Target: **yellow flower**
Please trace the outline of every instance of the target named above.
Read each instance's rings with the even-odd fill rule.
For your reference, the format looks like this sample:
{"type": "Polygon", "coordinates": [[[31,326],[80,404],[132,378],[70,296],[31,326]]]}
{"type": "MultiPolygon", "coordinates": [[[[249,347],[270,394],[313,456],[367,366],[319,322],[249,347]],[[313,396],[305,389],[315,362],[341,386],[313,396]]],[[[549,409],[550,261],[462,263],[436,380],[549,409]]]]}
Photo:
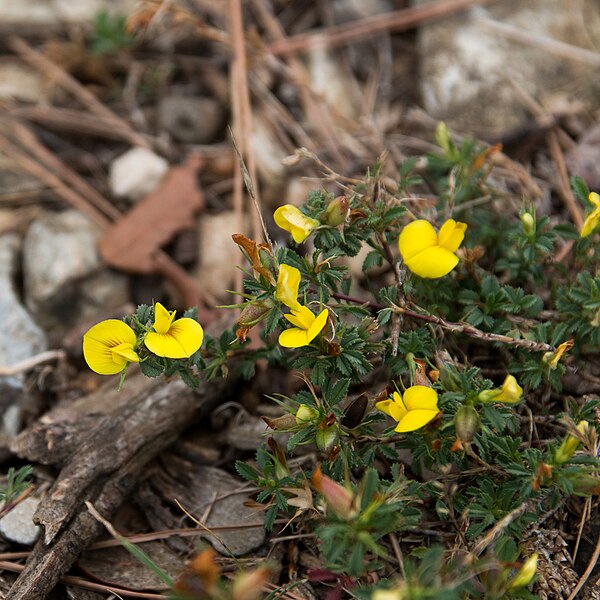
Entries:
{"type": "Polygon", "coordinates": [[[439,278],[445,276],[458,264],[459,260],[455,253],[462,242],[467,225],[449,218],[440,228],[439,235],[428,221],[422,220],[417,220],[404,227],[399,237],[398,244],[401,255],[406,266],[415,274],[425,278],[439,278]]]}
{"type": "Polygon", "coordinates": [[[296,268],[286,264],[281,264],[277,281],[276,288],[275,297],[280,301],[291,309],[298,310],[301,306],[297,299],[299,286],[301,277],[300,271],[296,268]]]}
{"type": "Polygon", "coordinates": [[[594,205],[592,212],[587,216],[584,222],[580,236],[582,238],[586,237],[592,233],[597,227],[600,221],[600,194],[593,192],[591,192],[588,197],[590,202],[594,205]]]}
{"type": "Polygon", "coordinates": [[[562,356],[570,350],[571,350],[574,345],[574,340],[572,339],[560,344],[554,352],[548,352],[544,354],[542,361],[547,364],[551,370],[555,370],[557,368],[562,356]]]}
{"type": "Polygon", "coordinates": [[[328,309],[324,308],[319,315],[315,316],[311,310],[305,306],[299,305],[299,309],[292,309],[291,314],[285,314],[284,317],[295,326],[282,332],[279,337],[279,342],[281,346],[288,348],[297,348],[308,345],[323,329],[326,324],[328,316],[328,309]]]}
{"type": "MultiPolygon", "coordinates": [[[[581,439],[569,433],[563,440],[559,448],[556,453],[555,458],[556,463],[563,464],[569,461],[573,456],[580,443],[581,439]]],[[[584,420],[581,420],[576,427],[578,433],[581,438],[585,438],[589,434],[590,426],[588,422],[584,420]]]]}
{"type": "Polygon", "coordinates": [[[525,561],[513,579],[508,583],[508,589],[515,589],[528,586],[533,580],[537,571],[538,553],[534,553],[528,558],[525,561]]]}
{"type": "Polygon", "coordinates": [[[478,399],[482,402],[493,402],[516,403],[521,399],[523,390],[515,378],[515,377],[509,374],[504,381],[501,388],[497,388],[490,390],[485,390],[479,393],[478,399]]]}
{"type": "Polygon", "coordinates": [[[420,385],[415,385],[408,388],[402,397],[399,392],[394,392],[391,398],[376,403],[375,407],[388,415],[398,422],[395,432],[410,432],[421,428],[431,421],[438,415],[439,411],[437,404],[438,398],[437,392],[432,388],[420,385]]]}
{"type": "Polygon", "coordinates": [[[136,343],[136,335],[132,328],[122,321],[114,319],[109,319],[96,324],[83,335],[83,352],[86,363],[94,372],[104,375],[111,375],[121,372],[129,362],[139,362],[141,358],[133,351],[136,343]]]}
{"type": "Polygon", "coordinates": [[[176,311],[167,311],[163,305],[157,302],[155,306],[155,320],[153,326],[154,331],[148,332],[144,339],[146,347],[152,352],[158,356],[176,359],[189,357],[199,349],[203,340],[203,330],[198,322],[190,318],[174,319],[176,311]]]}
{"type": "Polygon", "coordinates": [[[290,233],[296,243],[302,243],[320,223],[316,220],[306,216],[296,207],[290,203],[280,207],[275,211],[274,216],[275,223],[281,228],[290,233]]]}

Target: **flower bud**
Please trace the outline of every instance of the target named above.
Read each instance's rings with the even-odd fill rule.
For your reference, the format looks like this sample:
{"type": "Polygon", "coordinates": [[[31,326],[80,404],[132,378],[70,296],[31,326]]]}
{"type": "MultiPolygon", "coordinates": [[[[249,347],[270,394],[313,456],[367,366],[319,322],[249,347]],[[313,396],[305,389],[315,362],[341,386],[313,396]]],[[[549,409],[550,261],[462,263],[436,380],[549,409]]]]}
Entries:
{"type": "Polygon", "coordinates": [[[592,495],[600,495],[600,478],[590,474],[578,474],[572,477],[571,481],[573,486],[573,493],[579,496],[586,497],[592,495]]]}
{"type": "Polygon", "coordinates": [[[316,444],[319,449],[324,452],[329,452],[333,447],[336,443],[338,439],[338,434],[336,426],[330,426],[328,427],[322,427],[317,430],[315,437],[316,444]]]}
{"type": "Polygon", "coordinates": [[[354,494],[347,488],[336,482],[330,478],[322,474],[320,464],[312,476],[311,480],[312,484],[317,491],[322,494],[331,510],[339,516],[348,519],[354,517],[358,512],[356,498],[354,494]]]}
{"type": "Polygon", "coordinates": [[[371,596],[371,600],[403,600],[405,596],[403,592],[399,589],[395,589],[383,590],[375,590],[371,596]]]}
{"type": "Polygon", "coordinates": [[[536,228],[536,222],[534,216],[529,212],[523,212],[520,217],[523,227],[523,229],[528,238],[532,238],[535,236],[536,228]]]}
{"type": "Polygon", "coordinates": [[[278,479],[282,479],[290,475],[285,454],[280,446],[274,438],[270,437],[267,441],[267,445],[273,457],[275,469],[275,474],[278,479]]]}
{"type": "Polygon", "coordinates": [[[295,416],[296,424],[301,425],[312,421],[318,416],[318,412],[316,409],[305,404],[300,404],[297,411],[295,416]]]}
{"type": "Polygon", "coordinates": [[[266,318],[268,314],[274,305],[271,299],[268,299],[260,301],[251,301],[246,303],[237,321],[237,326],[250,328],[266,318]]]}
{"type": "MultiPolygon", "coordinates": [[[[571,434],[567,434],[556,453],[555,458],[555,462],[558,464],[563,464],[569,461],[574,454],[580,442],[579,438],[571,434]]],[[[582,419],[577,425],[577,430],[582,437],[587,435],[589,431],[589,423],[582,419]]]]}
{"type": "Polygon", "coordinates": [[[480,418],[476,409],[470,405],[462,405],[456,413],[454,420],[457,438],[462,442],[471,442],[475,435],[478,431],[480,426],[480,418]]]}
{"type": "Polygon", "coordinates": [[[525,561],[513,579],[508,583],[508,589],[515,589],[528,586],[533,580],[537,571],[538,553],[534,553],[525,561]]]}
{"type": "Polygon", "coordinates": [[[452,147],[452,143],[450,137],[450,133],[448,128],[445,122],[441,121],[436,125],[435,139],[437,143],[446,153],[450,153],[452,147]]]}
{"type": "Polygon", "coordinates": [[[349,214],[349,204],[348,199],[344,196],[338,196],[329,203],[326,209],[326,214],[325,221],[327,225],[335,227],[345,222],[349,214]]]}
{"type": "Polygon", "coordinates": [[[276,431],[284,431],[289,430],[297,424],[296,416],[290,414],[286,414],[279,417],[273,418],[262,416],[262,420],[266,423],[268,427],[276,431]]]}
{"type": "Polygon", "coordinates": [[[236,575],[232,587],[232,600],[258,600],[262,595],[263,587],[268,581],[271,575],[271,570],[267,567],[262,567],[249,571],[236,575]]]}

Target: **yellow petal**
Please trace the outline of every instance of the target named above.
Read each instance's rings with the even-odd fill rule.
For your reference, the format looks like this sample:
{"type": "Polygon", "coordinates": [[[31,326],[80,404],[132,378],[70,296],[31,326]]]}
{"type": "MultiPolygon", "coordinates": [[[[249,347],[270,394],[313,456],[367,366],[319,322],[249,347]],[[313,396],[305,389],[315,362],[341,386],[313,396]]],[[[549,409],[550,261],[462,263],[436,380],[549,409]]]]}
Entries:
{"type": "Polygon", "coordinates": [[[295,313],[297,311],[293,311],[292,313],[285,314],[283,315],[285,319],[289,321],[294,327],[301,329],[306,329],[308,328],[304,327],[304,323],[297,317],[295,313]]]}
{"type": "Polygon", "coordinates": [[[315,316],[309,308],[301,305],[299,309],[295,310],[293,308],[291,315],[287,314],[283,316],[291,323],[297,327],[307,330],[312,326],[315,320],[315,316]]]}
{"type": "Polygon", "coordinates": [[[295,267],[285,264],[281,264],[278,278],[276,286],[276,291],[275,295],[277,299],[290,308],[297,309],[300,305],[297,299],[299,286],[301,278],[300,271],[295,267]]]}
{"type": "Polygon", "coordinates": [[[112,349],[113,360],[117,363],[123,360],[127,362],[139,362],[140,360],[139,356],[135,352],[131,344],[128,343],[124,343],[112,349]]]}
{"type": "Polygon", "coordinates": [[[433,227],[428,221],[422,220],[416,220],[404,227],[399,237],[398,244],[400,252],[404,261],[406,262],[419,253],[428,248],[434,247],[438,245],[438,237],[433,227]]]}
{"type": "Polygon", "coordinates": [[[156,332],[160,334],[164,334],[168,332],[171,325],[175,316],[175,311],[168,312],[165,307],[160,303],[156,301],[154,311],[154,322],[153,327],[156,332]]]}
{"type": "Polygon", "coordinates": [[[291,204],[287,204],[277,209],[274,214],[274,218],[275,222],[278,226],[292,234],[293,239],[297,243],[302,243],[319,224],[319,221],[308,217],[301,212],[298,208],[291,204]]]}
{"type": "Polygon", "coordinates": [[[152,352],[158,356],[176,359],[181,358],[188,358],[200,348],[203,340],[203,329],[197,321],[189,318],[183,318],[175,321],[171,326],[168,333],[164,334],[160,333],[148,332],[144,339],[147,348],[152,352]]]}
{"type": "Polygon", "coordinates": [[[418,409],[424,409],[438,411],[438,393],[432,388],[427,386],[415,385],[410,387],[405,391],[403,396],[404,404],[409,412],[418,409]]]}
{"type": "Polygon", "coordinates": [[[523,391],[522,387],[518,383],[515,377],[509,374],[505,379],[502,386],[501,393],[498,397],[496,401],[501,402],[512,403],[516,403],[521,399],[523,391]]]}
{"type": "Polygon", "coordinates": [[[387,400],[380,401],[375,404],[375,408],[383,412],[389,416],[393,416],[391,414],[391,410],[394,404],[393,400],[389,399],[385,399],[387,400]]]}
{"type": "Polygon", "coordinates": [[[593,210],[586,218],[584,222],[580,236],[582,238],[589,236],[596,228],[600,221],[600,207],[593,210]]]}
{"type": "Polygon", "coordinates": [[[424,426],[435,418],[439,411],[437,410],[431,410],[420,409],[416,410],[410,410],[399,422],[395,430],[397,432],[409,432],[417,430],[424,426]]]}
{"type": "Polygon", "coordinates": [[[278,340],[280,345],[287,348],[297,348],[302,347],[308,344],[307,337],[307,331],[303,329],[292,328],[283,331],[280,335],[278,340]]]}
{"type": "Polygon", "coordinates": [[[458,257],[448,250],[439,246],[433,246],[422,251],[418,254],[405,261],[406,266],[414,273],[424,278],[439,278],[446,275],[455,268],[459,261],[458,257]]]}
{"type": "Polygon", "coordinates": [[[464,238],[465,231],[467,227],[466,223],[458,222],[452,219],[448,219],[441,227],[439,233],[439,245],[448,250],[454,252],[458,249],[464,238]]]}
{"type": "Polygon", "coordinates": [[[326,324],[328,316],[328,309],[324,309],[316,318],[313,322],[309,328],[307,332],[307,339],[309,343],[322,331],[326,324]]]}
{"type": "Polygon", "coordinates": [[[111,375],[121,372],[129,360],[113,353],[113,349],[125,344],[132,349],[136,342],[136,336],[134,331],[122,321],[110,318],[95,325],[83,335],[83,352],[86,363],[94,372],[105,375],[111,375]]]}
{"type": "Polygon", "coordinates": [[[590,202],[598,207],[600,207],[600,196],[598,193],[594,192],[590,192],[588,198],[590,202]]]}
{"type": "Polygon", "coordinates": [[[376,403],[376,407],[384,412],[398,422],[406,415],[407,411],[402,401],[402,398],[398,392],[394,392],[392,398],[376,403]]]}

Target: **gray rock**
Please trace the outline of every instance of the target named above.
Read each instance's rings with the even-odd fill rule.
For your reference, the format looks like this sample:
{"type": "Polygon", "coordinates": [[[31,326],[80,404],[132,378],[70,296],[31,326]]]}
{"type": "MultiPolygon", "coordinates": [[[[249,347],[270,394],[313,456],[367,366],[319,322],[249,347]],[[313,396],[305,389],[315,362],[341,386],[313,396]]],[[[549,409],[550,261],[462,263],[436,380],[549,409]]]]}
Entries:
{"type": "MultiPolygon", "coordinates": [[[[201,519],[209,530],[213,527],[227,526],[243,523],[255,523],[261,521],[263,515],[255,510],[244,505],[248,494],[242,490],[244,483],[220,469],[206,466],[199,466],[190,474],[191,480],[197,483],[189,488],[187,495],[188,507],[194,515],[201,519]],[[202,515],[208,510],[208,516],[205,520],[202,515]]],[[[265,538],[265,531],[263,527],[250,528],[217,530],[218,539],[212,536],[207,536],[208,540],[218,552],[226,554],[230,551],[236,556],[241,556],[250,552],[261,546],[265,538]]]]}
{"type": "Polygon", "coordinates": [[[7,540],[20,544],[29,546],[34,544],[40,533],[40,527],[34,524],[33,519],[34,514],[40,502],[40,498],[27,497],[0,520],[0,534],[7,540]]]}
{"type": "Polygon", "coordinates": [[[194,273],[198,281],[202,282],[203,291],[211,298],[228,298],[227,290],[232,289],[237,264],[239,264],[239,249],[230,236],[239,231],[238,218],[233,211],[225,211],[215,215],[204,214],[199,222],[198,251],[200,261],[194,273]]]}
{"type": "Polygon", "coordinates": [[[172,135],[175,140],[185,143],[198,144],[206,144],[212,142],[222,132],[225,120],[223,108],[218,100],[208,97],[197,97],[167,96],[161,100],[159,107],[159,121],[160,127],[172,135]]]}
{"type": "Polygon", "coordinates": [[[271,431],[266,424],[261,418],[242,413],[235,419],[231,422],[224,436],[224,440],[230,447],[241,450],[256,450],[264,440],[267,433],[271,431]]]}
{"type": "Polygon", "coordinates": [[[126,15],[134,8],[135,0],[80,0],[76,2],[69,0],[21,0],[16,2],[12,0],[0,0],[0,13],[3,21],[17,24],[40,25],[55,25],[67,22],[74,23],[91,22],[100,11],[119,12],[126,15]]]}
{"type": "MultiPolygon", "coordinates": [[[[21,303],[14,287],[14,278],[20,247],[20,241],[18,236],[14,234],[0,235],[0,366],[9,366],[15,364],[47,349],[47,341],[44,333],[21,303]]],[[[19,415],[15,413],[14,407],[23,394],[23,381],[21,375],[6,377],[0,377],[0,413],[7,418],[7,425],[9,430],[3,430],[0,434],[0,438],[6,435],[12,435],[19,425],[19,415]]]]}
{"type": "Polygon", "coordinates": [[[108,309],[124,304],[128,296],[126,277],[106,269],[102,265],[96,247],[100,230],[78,211],[69,210],[58,213],[45,213],[31,224],[23,243],[23,264],[26,304],[53,339],[58,338],[69,328],[83,319],[94,315],[99,308],[108,309]]]}
{"type": "Polygon", "coordinates": [[[100,260],[96,248],[99,231],[86,217],[73,209],[57,213],[46,213],[32,223],[25,237],[23,251],[25,287],[27,305],[34,311],[54,297],[57,293],[61,293],[68,284],[89,274],[100,266],[100,260]]]}
{"type": "MultiPolygon", "coordinates": [[[[419,29],[419,49],[421,68],[420,84],[425,110],[436,118],[444,120],[457,129],[490,138],[521,126],[531,118],[522,99],[511,84],[510,80],[543,105],[557,91],[582,101],[589,110],[599,106],[597,68],[583,61],[571,60],[535,45],[534,35],[541,36],[590,50],[595,50],[588,26],[600,24],[600,9],[597,3],[590,3],[585,0],[528,0],[505,0],[471,12],[462,12],[456,16],[419,29]],[[525,43],[509,39],[507,31],[489,24],[490,20],[523,32],[530,38],[525,43]]],[[[413,4],[425,4],[426,0],[414,0],[413,4]]]]}

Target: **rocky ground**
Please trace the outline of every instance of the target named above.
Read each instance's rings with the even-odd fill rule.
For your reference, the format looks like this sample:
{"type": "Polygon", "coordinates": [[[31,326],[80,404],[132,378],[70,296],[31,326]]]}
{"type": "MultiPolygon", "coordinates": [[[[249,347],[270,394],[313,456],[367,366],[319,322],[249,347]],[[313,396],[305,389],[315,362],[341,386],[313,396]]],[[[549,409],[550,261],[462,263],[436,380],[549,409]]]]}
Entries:
{"type": "MultiPolygon", "coordinates": [[[[291,549],[285,543],[266,539],[260,514],[246,504],[250,492],[231,470],[233,459],[251,457],[266,427],[258,415],[276,414],[263,395],[290,390],[285,374],[260,373],[251,384],[220,383],[193,394],[178,382],[147,381],[132,373],[122,393],[86,368],[81,353],[81,334],[96,321],[125,314],[138,304],[159,301],[178,308],[199,304],[201,322],[218,331],[221,316],[214,306],[233,302],[228,291],[239,285],[240,252],[229,236],[234,232],[258,233],[258,224],[244,191],[231,134],[244,155],[274,239],[278,238],[270,216],[279,204],[299,202],[315,186],[334,191],[360,177],[385,154],[384,173],[393,179],[404,157],[430,150],[437,120],[445,120],[453,132],[503,146],[505,152],[498,169],[505,186],[534,200],[540,213],[559,210],[580,227],[583,209],[573,201],[567,175],[582,174],[591,189],[600,189],[599,133],[600,9],[590,1],[385,0],[317,2],[253,0],[244,4],[242,30],[235,18],[238,2],[89,0],[77,2],[38,0],[0,0],[0,449],[4,469],[28,463],[34,466],[35,490],[0,522],[0,587],[6,599],[126,597],[136,590],[155,598],[162,585],[115,543],[94,544],[104,529],[81,505],[84,499],[114,515],[113,525],[124,534],[180,529],[191,524],[173,498],[220,535],[208,537],[218,551],[223,544],[250,562],[266,555],[283,566],[291,549]]],[[[144,548],[174,577],[198,539],[165,535],[144,538],[144,548]]],[[[319,595],[307,585],[281,597],[313,598],[319,595]]]]}

